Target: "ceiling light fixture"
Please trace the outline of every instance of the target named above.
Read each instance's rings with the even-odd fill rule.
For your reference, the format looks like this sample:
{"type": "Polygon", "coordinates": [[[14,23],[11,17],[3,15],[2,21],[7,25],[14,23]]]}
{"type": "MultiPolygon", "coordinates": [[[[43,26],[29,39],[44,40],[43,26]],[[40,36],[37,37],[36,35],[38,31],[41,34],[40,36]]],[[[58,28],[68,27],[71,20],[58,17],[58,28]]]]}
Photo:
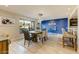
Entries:
{"type": "Polygon", "coordinates": [[[38,14],[39,16],[43,16],[43,14],[41,13],[38,14]]]}

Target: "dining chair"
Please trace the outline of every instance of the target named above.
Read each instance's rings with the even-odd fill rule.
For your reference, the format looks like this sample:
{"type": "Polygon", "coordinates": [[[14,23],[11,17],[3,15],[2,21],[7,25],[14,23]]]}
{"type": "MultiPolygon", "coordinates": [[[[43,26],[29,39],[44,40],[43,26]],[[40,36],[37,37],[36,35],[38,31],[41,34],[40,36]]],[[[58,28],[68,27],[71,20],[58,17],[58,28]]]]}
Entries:
{"type": "Polygon", "coordinates": [[[31,33],[32,37],[32,41],[35,42],[37,42],[37,34],[35,33],[31,33]]]}
{"type": "Polygon", "coordinates": [[[37,38],[39,42],[40,40],[43,44],[43,39],[42,32],[41,32],[37,34],[37,38]]]}
{"type": "Polygon", "coordinates": [[[32,36],[27,29],[23,28],[22,31],[24,35],[24,46],[25,44],[27,39],[28,43],[28,47],[29,46],[32,40],[32,36]]]}
{"type": "Polygon", "coordinates": [[[48,39],[47,32],[46,31],[43,31],[39,33],[38,35],[39,41],[40,39],[43,45],[44,42],[45,41],[48,39]]]}
{"type": "Polygon", "coordinates": [[[25,41],[24,42],[24,46],[26,42],[27,39],[28,43],[28,48],[32,41],[32,36],[28,31],[24,33],[25,41]]]}
{"type": "Polygon", "coordinates": [[[63,37],[63,47],[68,46],[74,48],[75,51],[77,51],[77,33],[76,32],[72,33],[73,32],[68,32],[64,34],[63,37]]]}

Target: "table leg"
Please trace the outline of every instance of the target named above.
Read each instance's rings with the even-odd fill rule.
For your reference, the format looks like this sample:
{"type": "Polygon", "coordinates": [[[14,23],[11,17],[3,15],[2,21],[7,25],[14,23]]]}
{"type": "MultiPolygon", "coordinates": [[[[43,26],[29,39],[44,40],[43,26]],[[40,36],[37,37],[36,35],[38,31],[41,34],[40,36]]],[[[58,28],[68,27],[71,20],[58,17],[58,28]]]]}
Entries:
{"type": "Polygon", "coordinates": [[[62,42],[64,48],[64,37],[62,37],[62,42]]]}
{"type": "Polygon", "coordinates": [[[74,49],[77,53],[77,39],[75,39],[74,42],[74,49]]]}

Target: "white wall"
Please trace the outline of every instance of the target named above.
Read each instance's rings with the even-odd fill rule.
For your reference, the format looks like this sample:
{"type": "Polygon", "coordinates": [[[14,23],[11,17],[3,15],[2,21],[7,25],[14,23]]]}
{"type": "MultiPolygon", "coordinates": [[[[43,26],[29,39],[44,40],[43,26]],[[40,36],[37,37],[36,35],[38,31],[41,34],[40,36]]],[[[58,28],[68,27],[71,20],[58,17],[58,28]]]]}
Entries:
{"type": "MultiPolygon", "coordinates": [[[[0,35],[1,35],[4,34],[2,35],[8,34],[11,41],[18,40],[19,38],[19,17],[20,17],[22,16],[12,13],[6,11],[0,10],[0,17],[2,16],[11,18],[16,20],[15,23],[15,25],[11,26],[0,25],[0,35]]],[[[2,19],[0,19],[0,20],[1,20],[2,19]]],[[[0,40],[1,40],[1,39],[0,38],[0,40]]]]}
{"type": "Polygon", "coordinates": [[[77,35],[78,33],[78,40],[77,38],[78,42],[78,49],[79,47],[79,5],[78,8],[78,15],[77,13],[78,17],[78,30],[77,35]]]}

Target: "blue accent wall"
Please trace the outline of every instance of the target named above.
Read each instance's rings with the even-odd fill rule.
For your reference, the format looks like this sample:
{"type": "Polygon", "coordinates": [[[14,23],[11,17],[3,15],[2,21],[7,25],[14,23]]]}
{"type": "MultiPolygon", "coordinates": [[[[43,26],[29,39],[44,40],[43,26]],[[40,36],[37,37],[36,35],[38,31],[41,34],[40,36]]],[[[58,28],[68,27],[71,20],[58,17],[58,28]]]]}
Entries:
{"type": "Polygon", "coordinates": [[[48,34],[55,34],[53,33],[58,34],[62,34],[62,28],[64,28],[66,32],[67,30],[68,32],[68,18],[61,18],[59,19],[47,20],[42,21],[41,24],[41,28],[42,30],[46,29],[48,32],[48,34]]]}

